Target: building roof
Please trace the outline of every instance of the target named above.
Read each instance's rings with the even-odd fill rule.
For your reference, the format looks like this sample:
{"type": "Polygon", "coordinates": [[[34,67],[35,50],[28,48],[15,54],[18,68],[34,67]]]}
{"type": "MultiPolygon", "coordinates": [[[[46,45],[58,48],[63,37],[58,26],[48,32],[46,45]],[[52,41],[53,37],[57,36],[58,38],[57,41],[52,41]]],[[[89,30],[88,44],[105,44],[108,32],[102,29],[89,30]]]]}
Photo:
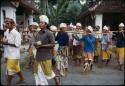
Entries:
{"type": "Polygon", "coordinates": [[[96,2],[97,3],[93,5],[85,10],[84,8],[78,17],[78,19],[82,17],[84,17],[92,13],[125,13],[125,0],[98,0],[100,1],[96,2]]]}
{"type": "Polygon", "coordinates": [[[35,7],[35,4],[31,3],[32,0],[3,0],[1,5],[4,6],[12,6],[16,8],[20,8],[19,7],[23,8],[23,10],[25,10],[29,12],[30,14],[33,10],[33,13],[38,14],[40,13],[40,10],[35,7]]]}
{"type": "Polygon", "coordinates": [[[41,11],[37,9],[34,4],[33,4],[29,2],[27,1],[29,0],[19,0],[21,6],[29,10],[30,9],[31,11],[32,9],[34,13],[39,14],[40,12],[41,11]]]}

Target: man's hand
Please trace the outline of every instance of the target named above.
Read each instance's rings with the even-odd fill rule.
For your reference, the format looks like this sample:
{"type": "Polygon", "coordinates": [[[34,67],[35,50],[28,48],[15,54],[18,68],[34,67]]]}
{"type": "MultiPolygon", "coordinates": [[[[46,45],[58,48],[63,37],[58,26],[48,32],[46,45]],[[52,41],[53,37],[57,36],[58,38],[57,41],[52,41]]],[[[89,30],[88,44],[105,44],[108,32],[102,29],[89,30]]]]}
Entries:
{"type": "Polygon", "coordinates": [[[34,43],[35,48],[39,48],[39,45],[36,43],[34,43]]]}
{"type": "Polygon", "coordinates": [[[72,36],[74,39],[77,35],[78,34],[72,34],[72,36]]]}

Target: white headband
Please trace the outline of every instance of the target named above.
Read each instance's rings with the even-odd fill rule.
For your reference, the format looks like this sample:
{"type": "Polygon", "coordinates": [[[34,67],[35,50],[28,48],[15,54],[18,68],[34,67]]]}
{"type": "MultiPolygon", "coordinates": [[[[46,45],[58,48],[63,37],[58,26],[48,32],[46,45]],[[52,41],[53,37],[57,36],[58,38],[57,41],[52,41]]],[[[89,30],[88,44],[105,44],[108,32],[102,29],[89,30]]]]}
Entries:
{"type": "Polygon", "coordinates": [[[38,18],[40,18],[40,22],[47,22],[45,23],[49,24],[49,20],[47,16],[46,15],[42,15],[38,18]]]}

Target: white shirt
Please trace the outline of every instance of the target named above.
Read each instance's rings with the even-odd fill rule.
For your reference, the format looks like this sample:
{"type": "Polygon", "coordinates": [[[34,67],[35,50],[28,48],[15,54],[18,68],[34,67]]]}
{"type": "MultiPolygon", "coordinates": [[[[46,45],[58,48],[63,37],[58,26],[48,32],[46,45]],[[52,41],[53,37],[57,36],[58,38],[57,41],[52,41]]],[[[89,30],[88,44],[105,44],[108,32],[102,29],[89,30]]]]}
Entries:
{"type": "MultiPolygon", "coordinates": [[[[73,45],[76,45],[74,46],[79,45],[80,42],[75,39],[73,39],[73,45]]],[[[82,38],[82,34],[77,34],[78,38],[81,39],[82,38]]]]}
{"type": "Polygon", "coordinates": [[[102,34],[101,39],[102,50],[106,50],[108,47],[108,42],[110,42],[110,38],[109,35],[103,35],[102,34]]]}
{"type": "MultiPolygon", "coordinates": [[[[4,40],[7,40],[7,37],[6,39],[7,35],[8,29],[4,32],[4,40]]],[[[6,49],[7,45],[4,45],[4,55],[5,53],[4,58],[6,58],[6,54],[7,50],[6,49]]]]}
{"type": "Polygon", "coordinates": [[[10,33],[9,30],[6,32],[6,36],[8,43],[13,44],[17,47],[9,46],[11,45],[6,45],[5,50],[7,51],[5,52],[4,53],[4,57],[6,57],[10,59],[20,59],[20,52],[21,40],[21,36],[19,32],[17,31],[15,30],[17,29],[13,29],[10,33]]]}

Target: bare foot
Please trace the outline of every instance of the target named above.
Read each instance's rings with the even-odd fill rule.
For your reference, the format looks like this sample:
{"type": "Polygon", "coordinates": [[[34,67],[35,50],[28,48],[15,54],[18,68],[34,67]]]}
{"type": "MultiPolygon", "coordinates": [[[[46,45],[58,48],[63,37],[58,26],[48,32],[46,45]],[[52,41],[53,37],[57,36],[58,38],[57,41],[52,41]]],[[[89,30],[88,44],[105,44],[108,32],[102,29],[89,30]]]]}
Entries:
{"type": "Polygon", "coordinates": [[[17,81],[16,84],[20,84],[25,82],[24,79],[21,79],[17,81]]]}

